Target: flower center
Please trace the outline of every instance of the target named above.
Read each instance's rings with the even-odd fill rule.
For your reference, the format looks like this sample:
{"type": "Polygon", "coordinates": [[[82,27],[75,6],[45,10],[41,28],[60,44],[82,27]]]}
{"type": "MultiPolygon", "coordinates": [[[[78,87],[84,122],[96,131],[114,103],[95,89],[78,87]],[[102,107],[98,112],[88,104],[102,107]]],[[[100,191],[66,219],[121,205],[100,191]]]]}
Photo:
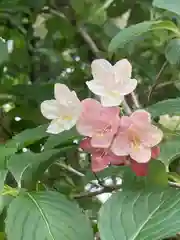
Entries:
{"type": "Polygon", "coordinates": [[[104,152],[104,150],[99,148],[100,149],[96,149],[96,153],[99,153],[98,160],[102,160],[107,154],[105,150],[104,152]]]}
{"type": "Polygon", "coordinates": [[[106,126],[102,129],[100,129],[96,130],[95,135],[99,137],[103,137],[105,133],[111,132],[112,130],[111,125],[108,125],[106,126]]]}
{"type": "Polygon", "coordinates": [[[68,121],[72,120],[72,116],[68,115],[65,115],[61,117],[62,119],[63,120],[68,121]]]}
{"type": "Polygon", "coordinates": [[[130,143],[131,141],[132,147],[133,149],[137,151],[139,149],[140,143],[141,142],[139,137],[136,132],[131,129],[129,129],[128,132],[128,136],[130,143]]]}
{"type": "Polygon", "coordinates": [[[119,96],[119,92],[114,90],[108,92],[110,96],[114,97],[118,97],[119,96]]]}

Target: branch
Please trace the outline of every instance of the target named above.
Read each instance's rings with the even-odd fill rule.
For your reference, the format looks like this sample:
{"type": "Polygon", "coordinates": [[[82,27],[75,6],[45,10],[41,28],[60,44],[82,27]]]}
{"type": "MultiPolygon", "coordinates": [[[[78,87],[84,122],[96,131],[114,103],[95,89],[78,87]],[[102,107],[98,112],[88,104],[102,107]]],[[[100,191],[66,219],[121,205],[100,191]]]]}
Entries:
{"type": "Polygon", "coordinates": [[[100,51],[91,37],[87,32],[85,28],[83,27],[78,27],[78,30],[82,37],[88,45],[93,53],[97,58],[101,58],[101,56],[100,51]]]}
{"type": "Polygon", "coordinates": [[[128,104],[126,100],[124,99],[122,103],[122,106],[124,110],[126,113],[126,114],[131,115],[132,111],[128,104]]]}
{"type": "Polygon", "coordinates": [[[93,192],[86,192],[78,194],[73,196],[73,198],[78,199],[82,198],[87,197],[89,198],[94,197],[103,193],[111,193],[116,190],[119,190],[122,186],[122,184],[117,184],[119,185],[111,186],[106,186],[101,189],[98,190],[93,192]]]}
{"type": "Polygon", "coordinates": [[[59,162],[55,163],[55,165],[56,165],[74,174],[80,177],[84,177],[85,175],[82,173],[73,168],[69,165],[66,165],[62,163],[57,163],[59,162]]]}
{"type": "Polygon", "coordinates": [[[170,187],[179,188],[180,188],[180,183],[172,182],[169,181],[168,183],[170,187]]]}
{"type": "Polygon", "coordinates": [[[141,108],[139,101],[134,91],[133,93],[132,91],[131,96],[131,97],[135,107],[136,108],[138,109],[141,108]]]}
{"type": "Polygon", "coordinates": [[[155,82],[152,86],[149,92],[148,98],[148,102],[149,102],[153,93],[153,92],[156,88],[160,81],[160,78],[163,72],[168,64],[168,63],[167,59],[162,66],[159,72],[156,77],[155,82]]]}

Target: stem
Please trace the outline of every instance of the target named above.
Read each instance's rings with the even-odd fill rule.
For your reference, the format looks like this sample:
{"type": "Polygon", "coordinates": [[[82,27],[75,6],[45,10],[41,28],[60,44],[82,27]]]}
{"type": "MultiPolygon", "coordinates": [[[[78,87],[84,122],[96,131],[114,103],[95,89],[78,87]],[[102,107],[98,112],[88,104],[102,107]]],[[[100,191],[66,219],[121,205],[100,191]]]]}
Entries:
{"type": "Polygon", "coordinates": [[[136,92],[132,92],[131,94],[132,100],[134,104],[135,108],[139,109],[140,108],[141,108],[139,101],[135,93],[136,92]]]}
{"type": "Polygon", "coordinates": [[[91,37],[87,32],[85,28],[83,27],[78,27],[78,30],[82,37],[89,46],[91,50],[97,58],[101,58],[101,56],[100,51],[95,43],[91,37]]]}
{"type": "Polygon", "coordinates": [[[131,115],[132,111],[129,106],[126,100],[124,99],[122,103],[122,106],[126,113],[126,114],[131,115]]]}
{"type": "Polygon", "coordinates": [[[91,198],[89,197],[94,197],[103,193],[110,193],[116,190],[119,190],[122,186],[122,184],[118,184],[120,185],[110,186],[105,186],[101,189],[93,192],[86,192],[78,194],[73,196],[73,198],[77,199],[86,197],[91,198]]]}
{"type": "Polygon", "coordinates": [[[161,79],[160,78],[163,72],[168,64],[168,63],[167,59],[163,64],[159,72],[156,77],[155,82],[152,86],[149,92],[148,97],[148,103],[150,100],[152,95],[155,90],[161,79]]]}
{"type": "Polygon", "coordinates": [[[107,187],[103,184],[105,183],[100,179],[99,178],[95,172],[93,172],[93,174],[98,182],[99,185],[103,187],[107,187]]]}
{"type": "Polygon", "coordinates": [[[55,163],[56,165],[72,173],[73,173],[78,176],[82,177],[86,176],[84,174],[80,172],[68,165],[62,164],[64,163],[57,163],[59,162],[55,163]]]}
{"type": "Polygon", "coordinates": [[[169,181],[168,183],[170,187],[179,188],[180,188],[180,183],[172,182],[169,181]]]}

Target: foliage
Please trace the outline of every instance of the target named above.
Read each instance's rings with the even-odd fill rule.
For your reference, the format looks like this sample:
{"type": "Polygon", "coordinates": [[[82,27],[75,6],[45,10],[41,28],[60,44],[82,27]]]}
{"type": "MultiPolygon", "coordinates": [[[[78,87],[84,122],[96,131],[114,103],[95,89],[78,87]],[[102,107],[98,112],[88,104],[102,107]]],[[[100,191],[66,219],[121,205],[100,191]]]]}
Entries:
{"type": "MultiPolygon", "coordinates": [[[[180,170],[180,131],[171,131],[160,126],[158,122],[161,115],[180,116],[180,75],[179,71],[180,55],[180,0],[174,0],[55,0],[0,0],[0,144],[0,239],[7,240],[54,240],[58,239],[65,240],[94,240],[141,240],[178,239],[180,213],[179,208],[180,170]],[[98,58],[103,58],[113,63],[126,57],[133,65],[133,77],[138,80],[136,94],[141,106],[152,114],[153,122],[164,131],[164,138],[160,145],[161,152],[157,160],[152,161],[149,167],[149,173],[147,177],[138,177],[126,166],[110,166],[96,174],[91,171],[89,154],[82,152],[78,144],[82,137],[76,132],[75,128],[56,135],[45,132],[49,123],[42,115],[40,109],[41,101],[53,99],[54,84],[59,83],[65,84],[72,90],[76,92],[80,100],[92,96],[85,83],[92,79],[90,66],[92,61],[98,58]]],[[[139,107],[132,95],[128,95],[125,99],[132,110],[139,107]]]]}

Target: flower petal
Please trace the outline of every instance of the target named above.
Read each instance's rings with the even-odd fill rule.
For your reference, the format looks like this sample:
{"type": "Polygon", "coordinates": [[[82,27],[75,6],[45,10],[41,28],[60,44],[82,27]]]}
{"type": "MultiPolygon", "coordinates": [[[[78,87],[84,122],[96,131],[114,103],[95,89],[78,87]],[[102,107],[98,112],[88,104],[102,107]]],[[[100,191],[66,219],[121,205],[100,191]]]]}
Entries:
{"type": "Polygon", "coordinates": [[[148,172],[148,163],[139,163],[133,160],[131,162],[131,168],[135,173],[137,176],[147,176],[148,172]]]}
{"type": "Polygon", "coordinates": [[[89,99],[91,98],[87,99],[86,99],[81,102],[82,106],[82,111],[80,116],[77,122],[76,127],[78,132],[82,135],[92,137],[92,135],[96,128],[97,120],[97,115],[98,117],[101,110],[101,106],[99,102],[93,99],[89,99]]]}
{"type": "Polygon", "coordinates": [[[136,161],[136,162],[140,163],[144,163],[148,162],[151,158],[151,149],[143,146],[144,145],[138,145],[140,146],[133,147],[131,148],[130,157],[136,161]]]}
{"type": "Polygon", "coordinates": [[[113,66],[113,67],[115,75],[116,81],[117,81],[120,82],[118,81],[122,82],[126,81],[126,80],[131,78],[132,68],[131,64],[130,63],[127,59],[123,59],[119,61],[113,66]]]}
{"type": "Polygon", "coordinates": [[[137,81],[136,79],[132,79],[128,78],[130,79],[125,80],[127,81],[121,82],[118,84],[117,83],[117,87],[116,87],[123,96],[128,94],[134,91],[137,86],[137,81]]]}
{"type": "Polygon", "coordinates": [[[153,159],[157,159],[160,154],[160,147],[158,146],[156,146],[152,148],[151,151],[151,158],[153,159]]]}
{"type": "Polygon", "coordinates": [[[122,116],[120,120],[120,126],[119,131],[122,132],[127,130],[132,124],[131,118],[128,116],[122,116]]]}
{"type": "Polygon", "coordinates": [[[104,107],[119,106],[122,102],[124,99],[124,97],[119,94],[117,95],[113,95],[115,96],[108,94],[104,96],[101,96],[101,103],[104,107]]]}
{"type": "Polygon", "coordinates": [[[132,121],[136,126],[140,127],[144,127],[148,126],[151,122],[151,116],[147,111],[143,110],[136,110],[130,117],[132,121]]]}
{"type": "Polygon", "coordinates": [[[130,149],[130,143],[128,137],[126,133],[119,133],[114,140],[111,147],[111,151],[116,155],[120,156],[124,156],[129,155],[131,147],[130,149]]]}
{"type": "Polygon", "coordinates": [[[90,152],[91,152],[91,151],[93,148],[91,144],[91,138],[87,137],[88,138],[84,138],[84,139],[80,141],[79,147],[84,150],[90,152]]]}
{"type": "Polygon", "coordinates": [[[102,154],[104,153],[100,152],[96,152],[98,153],[93,153],[91,157],[91,167],[93,172],[97,172],[102,170],[108,166],[109,164],[109,158],[105,155],[103,156],[102,154]]]}
{"type": "Polygon", "coordinates": [[[114,135],[114,133],[110,132],[108,132],[104,134],[95,134],[92,136],[91,143],[92,146],[98,148],[108,148],[110,145],[113,139],[114,135]]]}
{"type": "Polygon", "coordinates": [[[160,143],[163,137],[163,133],[159,128],[154,125],[150,125],[143,133],[143,131],[139,134],[141,142],[142,142],[144,146],[149,147],[153,147],[160,143]]]}
{"type": "Polygon", "coordinates": [[[55,98],[60,104],[64,105],[68,105],[69,103],[70,100],[71,102],[72,94],[72,93],[68,87],[64,84],[56,83],[54,87],[54,94],[55,98]]]}
{"type": "Polygon", "coordinates": [[[68,120],[60,118],[56,118],[58,119],[54,119],[53,122],[52,120],[47,130],[48,133],[57,134],[63,132],[63,131],[71,129],[76,123],[76,119],[71,119],[69,120],[68,118],[68,120]]]}
{"type": "Polygon", "coordinates": [[[61,123],[63,122],[57,119],[56,119],[52,121],[51,120],[50,126],[49,124],[48,128],[46,132],[54,134],[58,134],[64,131],[65,129],[64,130],[64,125],[61,123]]]}
{"type": "Polygon", "coordinates": [[[99,82],[95,80],[90,80],[92,81],[87,81],[86,83],[90,91],[97,95],[103,96],[104,94],[105,96],[105,91],[104,86],[99,83],[99,82]]]}
{"type": "Polygon", "coordinates": [[[113,165],[125,165],[127,160],[127,157],[125,156],[118,156],[114,154],[111,152],[110,152],[108,156],[109,158],[109,162],[113,165]]]}
{"type": "Polygon", "coordinates": [[[45,100],[47,101],[43,101],[41,104],[40,109],[41,107],[41,112],[45,118],[46,117],[47,119],[51,119],[49,120],[57,118],[59,115],[60,109],[57,101],[55,100],[45,100]]]}
{"type": "Polygon", "coordinates": [[[94,60],[91,65],[92,73],[94,79],[101,82],[111,81],[113,78],[113,68],[112,66],[107,60],[103,59],[96,59],[98,60],[94,60]]]}

